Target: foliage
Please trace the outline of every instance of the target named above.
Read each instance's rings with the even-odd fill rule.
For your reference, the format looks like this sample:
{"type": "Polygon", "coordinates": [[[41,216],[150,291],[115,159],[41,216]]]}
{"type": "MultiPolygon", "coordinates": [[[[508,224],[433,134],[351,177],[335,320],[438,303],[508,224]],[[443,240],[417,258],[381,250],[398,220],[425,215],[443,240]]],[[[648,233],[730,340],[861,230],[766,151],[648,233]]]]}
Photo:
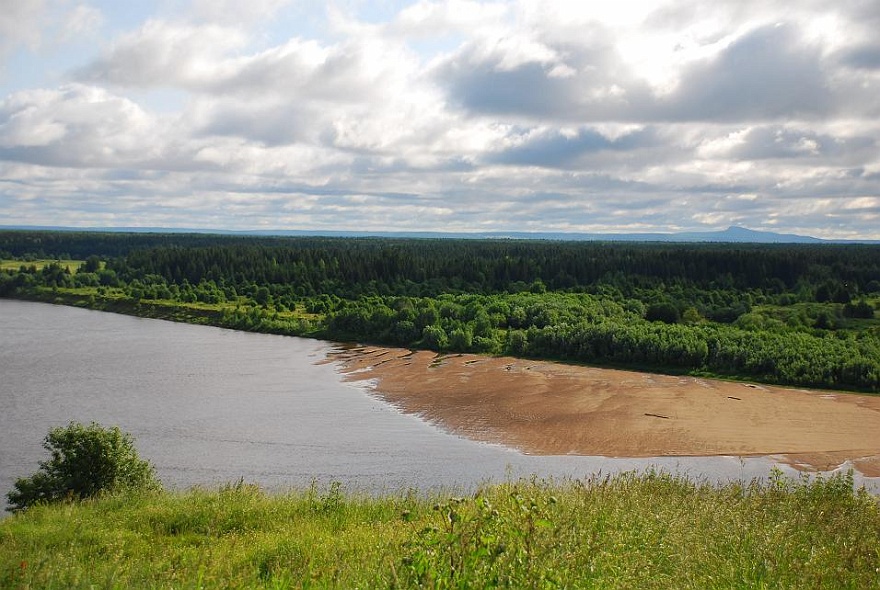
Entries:
{"type": "Polygon", "coordinates": [[[123,432],[117,427],[105,428],[95,423],[86,426],[72,421],[68,426],[52,428],[44,440],[43,446],[51,455],[51,459],[40,462],[40,469],[32,477],[17,479],[13,489],[7,495],[11,511],[21,511],[36,504],[67,499],[84,499],[108,492],[154,490],[160,487],[152,466],[138,457],[131,435],[123,432]]]}
{"type": "Polygon", "coordinates": [[[103,587],[346,588],[625,588],[876,588],[880,556],[880,512],[876,498],[862,491],[854,492],[851,474],[825,478],[790,480],[775,474],[766,482],[734,482],[717,486],[656,472],[562,482],[516,481],[487,486],[465,496],[396,494],[376,498],[347,494],[336,485],[271,496],[242,483],[219,489],[136,496],[111,495],[69,506],[39,506],[0,522],[0,587],[79,588],[103,587]]]}
{"type": "Polygon", "coordinates": [[[21,259],[0,270],[0,296],[24,297],[268,333],[311,336],[444,351],[515,355],[670,372],[722,376],[801,386],[880,392],[880,321],[876,317],[880,248],[875,245],[652,244],[494,240],[283,238],[196,235],[0,232],[0,248],[21,259]],[[26,260],[49,256],[75,255],[85,260],[76,273],[59,263],[26,266],[26,260]]]}

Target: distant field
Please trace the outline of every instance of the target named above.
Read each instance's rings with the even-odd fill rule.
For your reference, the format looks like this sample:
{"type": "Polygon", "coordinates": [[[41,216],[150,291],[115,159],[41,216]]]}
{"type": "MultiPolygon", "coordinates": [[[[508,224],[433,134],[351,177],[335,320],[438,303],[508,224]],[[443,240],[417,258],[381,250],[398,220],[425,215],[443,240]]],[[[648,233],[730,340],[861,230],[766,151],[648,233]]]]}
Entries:
{"type": "Polygon", "coordinates": [[[0,270],[19,270],[22,265],[27,267],[34,266],[39,270],[53,263],[57,263],[66,268],[74,274],[84,262],[84,260],[64,260],[42,259],[31,261],[11,260],[5,259],[0,261],[0,270]]]}

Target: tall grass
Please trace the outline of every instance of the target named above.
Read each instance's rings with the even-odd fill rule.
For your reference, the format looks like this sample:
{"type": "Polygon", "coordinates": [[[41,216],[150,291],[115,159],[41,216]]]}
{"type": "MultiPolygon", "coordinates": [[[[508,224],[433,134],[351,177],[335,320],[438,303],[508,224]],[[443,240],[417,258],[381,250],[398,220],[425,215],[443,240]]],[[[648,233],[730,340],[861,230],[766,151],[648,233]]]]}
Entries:
{"type": "Polygon", "coordinates": [[[273,496],[247,485],[229,486],[220,490],[109,497],[91,501],[34,508],[0,522],[0,586],[7,588],[334,588],[403,587],[448,588],[880,588],[880,513],[876,497],[853,489],[851,476],[791,481],[776,475],[767,482],[717,486],[653,472],[560,483],[521,481],[489,486],[468,497],[430,497],[405,493],[378,498],[346,494],[336,486],[273,496]]]}

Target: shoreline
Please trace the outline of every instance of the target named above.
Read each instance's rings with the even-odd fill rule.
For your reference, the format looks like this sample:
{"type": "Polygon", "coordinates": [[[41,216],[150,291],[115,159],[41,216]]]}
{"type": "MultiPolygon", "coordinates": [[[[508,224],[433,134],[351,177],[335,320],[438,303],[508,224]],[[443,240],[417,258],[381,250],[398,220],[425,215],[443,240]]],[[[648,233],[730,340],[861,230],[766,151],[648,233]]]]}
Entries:
{"type": "Polygon", "coordinates": [[[448,431],[472,439],[510,447],[529,455],[585,455],[615,457],[705,456],[767,456],[803,471],[830,471],[848,462],[866,477],[880,477],[880,396],[821,390],[812,390],[684,376],[673,376],[505,357],[492,357],[469,354],[446,354],[376,346],[360,346],[352,348],[341,347],[328,355],[349,381],[370,380],[372,393],[405,413],[416,415],[448,431]]]}
{"type": "MultiPolygon", "coordinates": [[[[376,379],[373,394],[400,409],[466,438],[511,447],[525,454],[621,457],[696,457],[717,456],[768,457],[802,471],[831,471],[848,461],[866,477],[880,477],[880,396],[847,391],[817,390],[709,378],[647,373],[626,370],[559,363],[551,361],[424,351],[367,345],[352,346],[338,343],[328,360],[337,362],[348,380],[376,379]],[[744,413],[731,408],[731,401],[744,405],[744,413]]],[[[65,305],[133,316],[226,327],[203,309],[198,322],[192,314],[176,315],[181,309],[150,305],[97,306],[79,302],[13,297],[17,300],[65,305]]]]}

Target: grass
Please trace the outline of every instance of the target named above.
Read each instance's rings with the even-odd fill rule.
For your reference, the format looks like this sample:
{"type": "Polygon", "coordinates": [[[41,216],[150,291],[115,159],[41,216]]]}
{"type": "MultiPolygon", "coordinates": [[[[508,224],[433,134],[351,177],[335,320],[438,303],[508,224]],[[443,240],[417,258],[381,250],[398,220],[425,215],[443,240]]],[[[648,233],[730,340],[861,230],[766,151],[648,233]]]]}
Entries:
{"type": "MultiPolygon", "coordinates": [[[[880,325],[880,319],[875,311],[874,318],[850,318],[842,317],[843,304],[833,303],[797,303],[787,306],[783,306],[766,304],[754,306],[753,311],[766,318],[784,323],[795,322],[795,323],[812,322],[814,318],[823,313],[831,316],[837,332],[849,331],[855,334],[877,329],[880,325]]],[[[867,297],[866,301],[877,309],[880,305],[880,297],[867,297]]]]}
{"type": "Polygon", "coordinates": [[[45,267],[54,263],[58,264],[72,273],[75,273],[85,261],[81,260],[40,259],[31,261],[0,259],[0,271],[4,271],[8,270],[17,271],[23,266],[28,267],[34,266],[37,270],[41,270],[45,267]]]}
{"type": "MultiPolygon", "coordinates": [[[[113,312],[141,317],[163,319],[188,323],[224,326],[221,320],[224,312],[232,312],[239,308],[247,310],[254,306],[244,297],[237,301],[228,301],[220,303],[186,302],[169,299],[152,299],[132,300],[121,288],[107,287],[55,287],[36,287],[25,293],[18,296],[25,299],[113,312]]],[[[277,311],[273,309],[270,313],[279,320],[284,321],[305,320],[318,321],[324,316],[310,313],[301,308],[291,310],[277,311]]]]}
{"type": "MultiPolygon", "coordinates": [[[[114,287],[59,287],[55,288],[37,287],[33,293],[42,294],[46,298],[55,297],[64,303],[80,301],[85,302],[90,296],[96,299],[111,302],[125,302],[135,306],[185,310],[196,312],[207,312],[218,315],[226,311],[230,312],[240,307],[247,308],[253,306],[252,302],[245,297],[240,297],[234,301],[226,301],[219,303],[210,303],[197,301],[191,302],[186,302],[173,299],[143,299],[135,301],[128,296],[123,289],[114,287]]],[[[270,312],[282,319],[303,319],[318,320],[322,318],[321,314],[309,313],[302,308],[281,311],[273,308],[270,312]]]]}
{"type": "Polygon", "coordinates": [[[306,588],[422,587],[427,588],[873,588],[880,587],[880,512],[876,498],[862,491],[853,493],[851,476],[792,481],[775,476],[768,482],[717,486],[651,472],[560,483],[520,481],[486,487],[466,498],[428,497],[404,493],[377,498],[342,493],[337,485],[273,496],[247,485],[229,486],[220,490],[113,497],[78,503],[36,507],[0,522],[0,586],[7,588],[306,588]]]}

